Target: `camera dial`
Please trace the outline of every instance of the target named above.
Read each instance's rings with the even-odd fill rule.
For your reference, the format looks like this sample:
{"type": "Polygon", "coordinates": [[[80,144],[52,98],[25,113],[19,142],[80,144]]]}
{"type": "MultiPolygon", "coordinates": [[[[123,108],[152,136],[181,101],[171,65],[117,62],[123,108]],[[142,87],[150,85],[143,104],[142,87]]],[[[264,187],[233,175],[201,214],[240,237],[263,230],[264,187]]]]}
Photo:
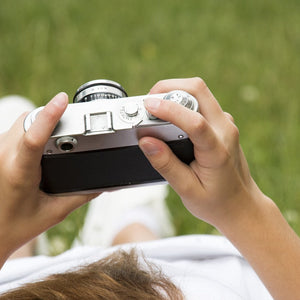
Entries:
{"type": "Polygon", "coordinates": [[[167,94],[164,98],[166,100],[170,100],[179,104],[183,106],[192,110],[194,109],[195,105],[195,101],[193,97],[191,95],[184,91],[180,90],[176,90],[167,94]]]}
{"type": "MultiPolygon", "coordinates": [[[[196,99],[186,92],[181,90],[176,90],[166,94],[163,98],[165,100],[169,100],[177,103],[189,109],[193,110],[197,109],[198,105],[196,99]]],[[[154,120],[159,119],[147,111],[147,115],[150,120],[154,120]]]]}
{"type": "Polygon", "coordinates": [[[142,105],[136,101],[132,100],[121,105],[120,108],[119,114],[122,120],[126,122],[130,123],[134,125],[138,124],[143,118],[145,110],[143,105],[142,105]]]}
{"type": "Polygon", "coordinates": [[[73,99],[73,103],[87,102],[100,99],[115,99],[120,98],[127,97],[127,94],[123,87],[118,83],[110,80],[100,79],[96,80],[90,81],[80,86],[77,90],[75,94],[73,99]]]}

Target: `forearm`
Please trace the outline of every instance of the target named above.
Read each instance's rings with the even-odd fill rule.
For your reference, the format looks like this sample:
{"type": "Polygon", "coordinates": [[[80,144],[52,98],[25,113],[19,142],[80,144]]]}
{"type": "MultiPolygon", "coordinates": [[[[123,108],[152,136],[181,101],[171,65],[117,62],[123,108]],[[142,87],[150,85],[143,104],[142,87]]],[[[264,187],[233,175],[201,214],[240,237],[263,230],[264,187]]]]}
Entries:
{"type": "Polygon", "coordinates": [[[239,250],[252,266],[274,298],[283,300],[292,299],[300,299],[300,240],[288,224],[280,212],[277,206],[269,199],[263,195],[258,199],[253,199],[252,203],[256,203],[252,207],[245,210],[228,225],[218,229],[231,240],[231,241],[239,250]]]}

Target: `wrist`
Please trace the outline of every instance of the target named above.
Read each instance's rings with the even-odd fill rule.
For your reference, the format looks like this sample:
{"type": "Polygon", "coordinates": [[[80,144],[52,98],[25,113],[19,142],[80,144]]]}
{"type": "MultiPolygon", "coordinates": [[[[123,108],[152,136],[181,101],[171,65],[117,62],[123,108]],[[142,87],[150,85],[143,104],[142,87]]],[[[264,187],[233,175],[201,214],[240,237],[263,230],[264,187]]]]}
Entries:
{"type": "Polygon", "coordinates": [[[255,198],[249,197],[250,204],[229,222],[221,224],[218,228],[233,244],[250,264],[275,299],[291,299],[292,295],[299,294],[299,286],[297,278],[300,278],[300,268],[298,267],[300,263],[300,240],[281,214],[280,210],[273,201],[261,193],[260,195],[255,198]]]}
{"type": "Polygon", "coordinates": [[[273,215],[272,211],[279,211],[279,210],[274,202],[260,191],[253,180],[251,188],[242,192],[232,201],[231,200],[232,205],[227,210],[223,217],[219,218],[214,225],[219,231],[230,239],[232,239],[236,236],[243,235],[251,229],[254,230],[263,230],[266,221],[271,220],[273,215]]]}

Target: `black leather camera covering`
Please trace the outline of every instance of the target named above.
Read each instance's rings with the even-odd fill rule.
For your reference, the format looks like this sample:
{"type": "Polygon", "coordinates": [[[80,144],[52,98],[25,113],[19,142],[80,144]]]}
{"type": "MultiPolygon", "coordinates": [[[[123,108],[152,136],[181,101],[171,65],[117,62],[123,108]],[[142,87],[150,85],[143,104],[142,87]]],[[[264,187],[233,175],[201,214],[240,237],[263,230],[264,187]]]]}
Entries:
{"type": "MultiPolygon", "coordinates": [[[[42,179],[40,184],[40,188],[47,193],[56,194],[103,189],[107,189],[117,187],[125,187],[131,185],[159,182],[164,180],[158,172],[154,170],[138,146],[127,146],[129,147],[115,148],[102,150],[83,152],[71,153],[48,155],[44,155],[42,159],[42,179]]],[[[187,164],[194,160],[194,154],[193,145],[189,139],[173,141],[167,143],[180,160],[187,164]]]]}

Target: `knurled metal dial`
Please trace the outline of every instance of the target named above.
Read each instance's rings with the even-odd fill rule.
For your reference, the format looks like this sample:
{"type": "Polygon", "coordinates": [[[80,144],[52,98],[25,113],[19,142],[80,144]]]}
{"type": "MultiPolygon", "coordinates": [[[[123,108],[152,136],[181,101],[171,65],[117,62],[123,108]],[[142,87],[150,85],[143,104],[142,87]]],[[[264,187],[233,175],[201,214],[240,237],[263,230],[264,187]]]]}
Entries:
{"type": "Polygon", "coordinates": [[[164,96],[164,99],[173,101],[183,106],[192,110],[194,109],[195,105],[195,101],[193,97],[191,95],[184,91],[172,91],[164,96]]]}
{"type": "Polygon", "coordinates": [[[124,121],[129,122],[134,124],[139,122],[143,117],[144,113],[144,107],[135,102],[130,102],[130,101],[121,106],[120,111],[120,116],[124,121]]]}

